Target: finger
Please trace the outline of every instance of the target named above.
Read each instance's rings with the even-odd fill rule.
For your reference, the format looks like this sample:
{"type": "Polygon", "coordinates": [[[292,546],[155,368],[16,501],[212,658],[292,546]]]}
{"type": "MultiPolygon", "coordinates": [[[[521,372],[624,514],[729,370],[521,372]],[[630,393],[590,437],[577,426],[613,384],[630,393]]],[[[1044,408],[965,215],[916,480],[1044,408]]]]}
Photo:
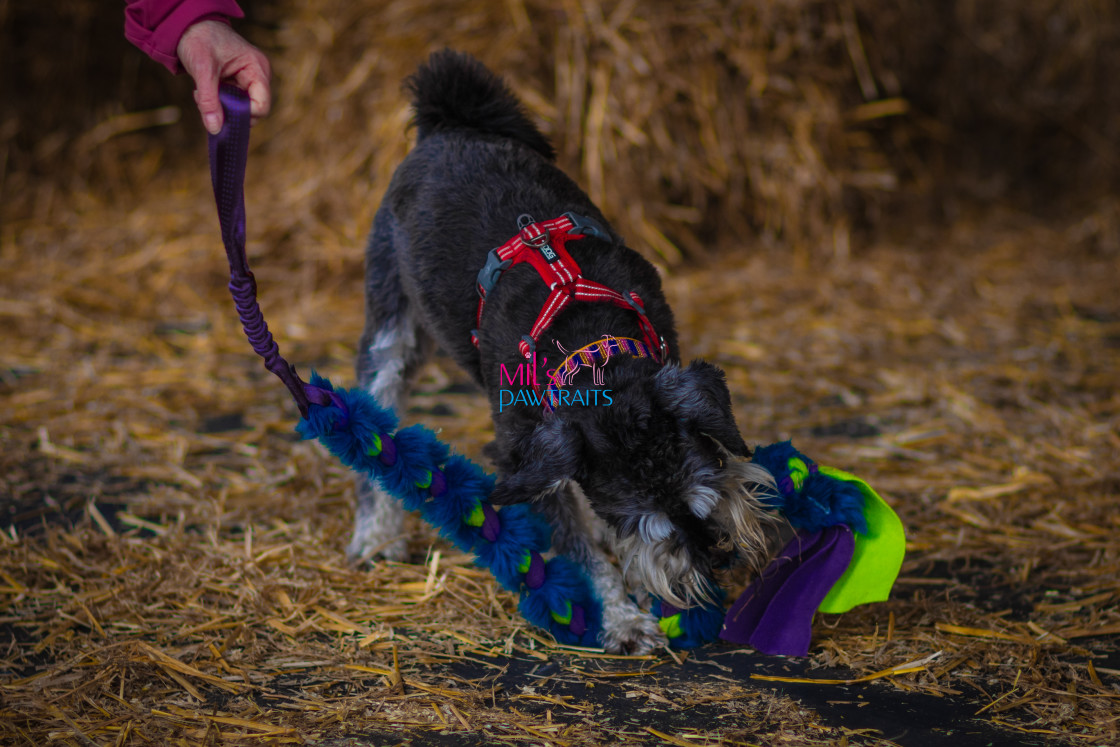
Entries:
{"type": "Polygon", "coordinates": [[[252,118],[255,119],[268,116],[271,106],[270,92],[269,87],[265,81],[260,79],[255,79],[248,82],[247,88],[247,92],[250,99],[250,113],[252,118]]]}
{"type": "Polygon", "coordinates": [[[196,86],[194,96],[200,112],[205,129],[212,135],[218,134],[222,128],[224,117],[218,93],[218,79],[216,70],[203,71],[195,78],[196,86]]]}
{"type": "Polygon", "coordinates": [[[254,48],[245,65],[239,69],[234,77],[235,82],[248,93],[250,101],[250,113],[253,121],[268,116],[271,108],[270,67],[267,57],[254,48]]]}

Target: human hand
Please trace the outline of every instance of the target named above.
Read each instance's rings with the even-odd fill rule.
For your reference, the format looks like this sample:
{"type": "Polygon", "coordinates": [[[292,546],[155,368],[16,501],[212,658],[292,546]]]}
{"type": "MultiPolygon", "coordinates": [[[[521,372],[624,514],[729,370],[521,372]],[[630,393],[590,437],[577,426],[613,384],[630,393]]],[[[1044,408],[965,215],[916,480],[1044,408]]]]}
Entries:
{"type": "Polygon", "coordinates": [[[219,82],[230,81],[247,91],[250,101],[251,122],[269,114],[271,103],[270,83],[271,67],[266,55],[221,21],[203,20],[189,27],[183,34],[177,46],[177,54],[184,69],[194,80],[196,87],[194,94],[205,128],[210,134],[217,134],[223,126],[223,113],[218,94],[219,82]]]}

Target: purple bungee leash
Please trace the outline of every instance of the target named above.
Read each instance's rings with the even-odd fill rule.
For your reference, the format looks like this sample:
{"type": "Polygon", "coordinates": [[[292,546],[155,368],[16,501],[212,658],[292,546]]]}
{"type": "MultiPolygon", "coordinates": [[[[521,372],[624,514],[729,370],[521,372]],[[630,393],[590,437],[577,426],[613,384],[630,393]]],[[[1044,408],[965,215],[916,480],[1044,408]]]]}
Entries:
{"type": "Polygon", "coordinates": [[[244,201],[244,183],[248,153],[250,126],[250,101],[246,93],[235,86],[222,84],[218,93],[226,112],[226,123],[218,134],[209,136],[209,154],[212,182],[222,234],[230,269],[230,290],[246,335],[255,352],[264,359],[266,368],[282,380],[292,395],[303,418],[307,418],[310,404],[327,405],[342,405],[331,392],[304,382],[289,362],[281,356],[258,303],[256,281],[249,267],[245,248],[246,236],[246,213],[244,201]]]}

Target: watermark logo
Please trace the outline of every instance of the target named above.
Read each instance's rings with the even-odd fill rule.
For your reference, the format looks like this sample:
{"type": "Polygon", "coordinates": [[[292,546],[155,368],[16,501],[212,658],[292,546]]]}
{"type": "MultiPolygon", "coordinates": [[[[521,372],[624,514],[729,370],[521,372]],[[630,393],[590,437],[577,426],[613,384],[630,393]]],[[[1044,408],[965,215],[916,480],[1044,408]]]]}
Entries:
{"type": "Polygon", "coordinates": [[[507,407],[520,405],[537,407],[548,406],[552,409],[581,406],[609,406],[613,404],[610,389],[549,389],[541,391],[530,389],[499,389],[499,413],[507,407]]]}
{"type": "Polygon", "coordinates": [[[512,371],[504,364],[499,365],[499,412],[510,406],[522,406],[547,407],[553,410],[561,407],[590,406],[610,406],[613,402],[610,389],[592,388],[571,390],[563,388],[570,385],[576,373],[582,368],[591,368],[593,382],[598,388],[604,384],[602,366],[577,360],[575,365],[567,365],[572,358],[566,359],[558,369],[544,371],[548,381],[544,387],[538,379],[538,370],[547,364],[547,358],[542,358],[539,366],[535,351],[529,361],[517,364],[512,371]]]}

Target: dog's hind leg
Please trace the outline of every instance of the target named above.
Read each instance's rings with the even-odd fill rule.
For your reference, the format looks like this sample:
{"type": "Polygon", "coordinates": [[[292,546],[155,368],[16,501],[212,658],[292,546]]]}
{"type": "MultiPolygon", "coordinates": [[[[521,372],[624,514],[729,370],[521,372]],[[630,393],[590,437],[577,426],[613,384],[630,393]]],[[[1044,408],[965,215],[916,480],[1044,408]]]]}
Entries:
{"type": "MultiPolygon", "coordinates": [[[[386,207],[382,206],[375,219],[366,252],[366,320],[357,361],[358,383],[383,406],[395,410],[399,415],[403,412],[411,382],[433,348],[431,340],[421,328],[407,298],[402,289],[396,255],[397,243],[403,240],[396,221],[386,207]]],[[[357,504],[353,534],[346,553],[353,560],[367,560],[375,556],[397,560],[405,559],[407,551],[407,538],[404,533],[405,510],[396,499],[370,480],[359,476],[357,488],[357,504]]]]}
{"type": "Polygon", "coordinates": [[[537,504],[553,526],[553,550],[569,558],[583,568],[602,604],[602,623],[601,644],[610,653],[644,655],[667,644],[667,638],[652,615],[641,610],[628,595],[622,576],[603,549],[602,535],[611,530],[600,526],[579,485],[571,480],[556,484],[551,493],[537,498],[537,504]]]}

